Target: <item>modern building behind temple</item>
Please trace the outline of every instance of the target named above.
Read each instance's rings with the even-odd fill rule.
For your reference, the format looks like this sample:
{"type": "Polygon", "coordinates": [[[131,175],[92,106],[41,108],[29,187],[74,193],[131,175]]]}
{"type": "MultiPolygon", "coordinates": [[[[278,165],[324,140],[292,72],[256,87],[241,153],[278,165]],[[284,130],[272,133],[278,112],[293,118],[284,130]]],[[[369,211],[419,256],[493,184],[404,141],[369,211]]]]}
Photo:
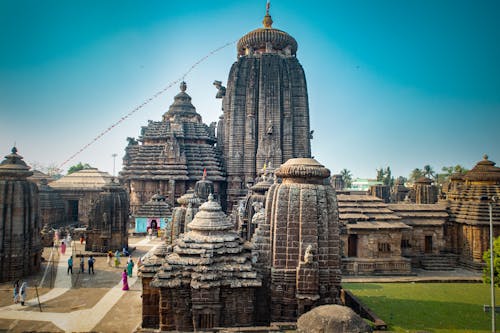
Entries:
{"type": "Polygon", "coordinates": [[[0,282],[12,280],[31,274],[40,269],[42,247],[40,238],[41,224],[39,217],[39,199],[37,186],[26,179],[33,174],[18,153],[15,146],[0,164],[0,282]]]}

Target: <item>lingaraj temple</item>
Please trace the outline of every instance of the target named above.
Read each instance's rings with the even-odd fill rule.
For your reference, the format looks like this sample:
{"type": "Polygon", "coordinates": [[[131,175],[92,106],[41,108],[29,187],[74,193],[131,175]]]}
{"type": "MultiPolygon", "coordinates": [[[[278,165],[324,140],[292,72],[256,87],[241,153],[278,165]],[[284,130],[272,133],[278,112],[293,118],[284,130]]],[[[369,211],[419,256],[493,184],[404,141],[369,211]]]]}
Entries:
{"type": "MultiPolygon", "coordinates": [[[[238,41],[236,49],[237,58],[231,68],[226,87],[216,80],[216,96],[223,103],[219,123],[205,124],[192,102],[187,83],[182,82],[173,102],[162,117],[143,126],[139,138],[129,138],[123,159],[123,168],[118,179],[96,169],[85,169],[52,182],[42,174],[32,172],[14,147],[0,164],[0,281],[9,281],[39,269],[45,232],[52,227],[73,223],[84,226],[87,239],[86,250],[104,252],[127,246],[130,223],[141,220],[146,230],[159,223],[168,237],[140,266],[142,282],[142,327],[164,331],[198,331],[214,327],[265,326],[275,322],[295,322],[299,316],[320,305],[342,303],[341,275],[409,275],[415,267],[430,270],[450,270],[459,266],[478,271],[483,267],[482,255],[489,247],[489,207],[492,197],[500,195],[500,168],[485,155],[466,175],[453,175],[443,188],[438,189],[431,179],[421,178],[410,189],[399,183],[392,188],[376,186],[367,193],[352,193],[343,190],[327,168],[311,157],[311,138],[307,85],[304,71],[297,57],[298,43],[291,35],[274,27],[268,8],[261,27],[249,32],[238,41]]],[[[493,204],[494,236],[500,235],[500,206],[493,204]]]]}

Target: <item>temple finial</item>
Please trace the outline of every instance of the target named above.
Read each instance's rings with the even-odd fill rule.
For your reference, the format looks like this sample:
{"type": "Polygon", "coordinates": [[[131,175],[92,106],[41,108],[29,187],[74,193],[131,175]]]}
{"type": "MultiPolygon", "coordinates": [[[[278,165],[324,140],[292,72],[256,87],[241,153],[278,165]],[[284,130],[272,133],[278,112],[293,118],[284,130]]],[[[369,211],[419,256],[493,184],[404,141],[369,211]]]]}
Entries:
{"type": "Polygon", "coordinates": [[[180,85],[180,90],[183,92],[185,92],[187,88],[186,82],[184,81],[182,81],[180,85]]]}
{"type": "Polygon", "coordinates": [[[270,7],[270,0],[267,0],[266,7],[266,15],[265,15],[263,20],[263,24],[265,28],[272,28],[272,24],[273,22],[271,17],[269,13],[270,7]]]}
{"type": "Polygon", "coordinates": [[[489,156],[486,154],[483,155],[483,160],[488,160],[489,156]]]}

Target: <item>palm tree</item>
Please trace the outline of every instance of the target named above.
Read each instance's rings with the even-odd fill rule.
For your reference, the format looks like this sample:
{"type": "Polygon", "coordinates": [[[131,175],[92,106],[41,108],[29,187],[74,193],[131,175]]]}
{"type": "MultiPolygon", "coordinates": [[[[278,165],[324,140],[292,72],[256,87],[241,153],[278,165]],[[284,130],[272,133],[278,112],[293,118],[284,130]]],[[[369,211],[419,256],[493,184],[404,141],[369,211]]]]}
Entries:
{"type": "Polygon", "coordinates": [[[352,175],[350,171],[346,169],[342,169],[344,170],[341,170],[340,174],[344,183],[344,188],[350,188],[352,184],[352,175]]]}
{"type": "Polygon", "coordinates": [[[425,165],[423,168],[423,176],[427,177],[428,178],[433,178],[435,174],[434,170],[433,169],[430,165],[425,165]]]}
{"type": "Polygon", "coordinates": [[[415,181],[423,176],[423,171],[421,169],[417,168],[416,168],[410,173],[409,177],[409,181],[412,183],[416,182],[415,181]]]}

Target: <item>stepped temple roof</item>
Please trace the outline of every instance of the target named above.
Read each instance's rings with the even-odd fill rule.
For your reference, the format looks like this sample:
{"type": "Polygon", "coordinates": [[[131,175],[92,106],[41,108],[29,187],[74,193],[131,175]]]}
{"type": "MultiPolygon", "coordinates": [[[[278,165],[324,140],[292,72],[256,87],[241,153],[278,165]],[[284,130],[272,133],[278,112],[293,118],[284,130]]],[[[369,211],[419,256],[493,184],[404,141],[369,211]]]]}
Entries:
{"type": "Polygon", "coordinates": [[[158,194],[154,194],[150,200],[140,207],[138,211],[133,215],[136,217],[166,217],[171,215],[171,211],[170,207],[166,202],[164,196],[158,194]]]}
{"type": "Polygon", "coordinates": [[[261,287],[261,281],[257,278],[257,274],[252,265],[250,244],[244,242],[233,229],[233,225],[222,211],[220,206],[210,194],[208,201],[201,205],[200,210],[189,225],[190,231],[175,241],[172,253],[168,254],[163,265],[151,283],[153,287],[177,288],[184,286],[190,286],[195,289],[201,288],[224,287],[261,287]]]}
{"type": "Polygon", "coordinates": [[[55,189],[81,189],[100,190],[106,185],[112,182],[113,178],[110,174],[106,172],[100,171],[96,168],[87,168],[62,177],[59,179],[50,183],[50,186],[55,189]]]}
{"type": "Polygon", "coordinates": [[[181,92],[175,96],[174,102],[163,116],[163,121],[149,121],[148,126],[143,126],[139,140],[142,144],[130,138],[129,144],[126,148],[126,154],[123,159],[124,163],[121,175],[127,179],[178,180],[198,180],[202,178],[203,170],[207,169],[207,179],[214,181],[223,181],[225,178],[222,170],[220,153],[216,151],[214,145],[216,141],[214,129],[201,122],[201,117],[191,103],[191,98],[186,92],[186,85],[183,81],[180,88],[181,92]]]}
{"type": "Polygon", "coordinates": [[[411,228],[401,222],[401,217],[395,214],[382,199],[374,196],[362,195],[352,195],[338,194],[337,197],[339,209],[339,221],[349,229],[406,229],[411,228]]]}
{"type": "Polygon", "coordinates": [[[444,204],[416,204],[394,203],[387,206],[396,214],[402,218],[407,225],[414,226],[416,225],[421,226],[439,226],[443,225],[449,216],[446,205],[444,204]]]}
{"type": "Polygon", "coordinates": [[[495,166],[496,163],[488,160],[488,155],[484,155],[482,160],[477,163],[472,169],[465,174],[463,178],[467,181],[475,182],[476,181],[486,181],[491,182],[495,184],[500,184],[500,168],[495,166]]]}
{"type": "Polygon", "coordinates": [[[33,172],[29,171],[30,167],[23,161],[23,157],[17,154],[17,148],[13,147],[10,154],[5,156],[5,160],[0,163],[0,177],[4,178],[5,177],[25,178],[33,175],[33,172]]]}
{"type": "Polygon", "coordinates": [[[258,50],[265,50],[269,44],[272,48],[272,49],[281,51],[288,48],[290,54],[295,55],[298,49],[298,45],[295,39],[287,33],[271,27],[273,22],[269,12],[269,7],[263,21],[263,27],[254,30],[248,33],[238,41],[237,48],[238,55],[244,55],[247,49],[258,50]]]}

